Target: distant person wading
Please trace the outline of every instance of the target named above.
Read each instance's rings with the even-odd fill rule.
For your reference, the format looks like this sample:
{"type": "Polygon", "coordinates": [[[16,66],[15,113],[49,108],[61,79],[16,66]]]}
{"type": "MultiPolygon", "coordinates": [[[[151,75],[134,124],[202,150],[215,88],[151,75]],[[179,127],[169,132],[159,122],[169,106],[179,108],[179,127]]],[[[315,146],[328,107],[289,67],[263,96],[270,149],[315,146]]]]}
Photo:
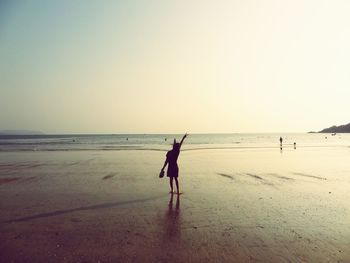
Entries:
{"type": "Polygon", "coordinates": [[[177,194],[179,194],[179,184],[178,182],[179,170],[177,162],[178,156],[179,156],[181,147],[184,140],[187,136],[187,132],[183,137],[180,143],[177,143],[175,138],[173,145],[173,149],[167,152],[165,162],[161,170],[161,172],[165,172],[163,171],[168,163],[167,176],[168,178],[169,176],[169,180],[171,191],[172,194],[173,192],[173,180],[175,179],[176,186],[177,190],[177,194]]]}

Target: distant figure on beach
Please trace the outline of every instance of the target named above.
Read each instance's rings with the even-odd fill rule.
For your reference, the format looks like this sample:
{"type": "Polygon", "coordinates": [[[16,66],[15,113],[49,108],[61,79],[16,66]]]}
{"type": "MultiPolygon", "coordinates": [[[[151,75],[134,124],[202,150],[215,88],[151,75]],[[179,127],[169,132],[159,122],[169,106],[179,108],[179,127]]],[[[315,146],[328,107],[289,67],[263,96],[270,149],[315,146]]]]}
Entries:
{"type": "Polygon", "coordinates": [[[296,142],[294,142],[294,149],[296,149],[296,142]]]}
{"type": "Polygon", "coordinates": [[[179,170],[177,162],[178,156],[179,156],[181,147],[184,140],[187,136],[187,132],[183,137],[180,143],[176,143],[176,139],[174,139],[173,148],[172,150],[168,151],[166,155],[166,159],[163,166],[161,170],[163,172],[167,164],[168,164],[167,175],[168,178],[169,176],[169,180],[171,191],[172,194],[173,192],[173,180],[175,179],[176,186],[177,190],[177,194],[179,194],[179,184],[178,182],[179,170]]]}
{"type": "Polygon", "coordinates": [[[280,140],[280,145],[282,148],[283,139],[281,136],[279,140],[280,140]]]}

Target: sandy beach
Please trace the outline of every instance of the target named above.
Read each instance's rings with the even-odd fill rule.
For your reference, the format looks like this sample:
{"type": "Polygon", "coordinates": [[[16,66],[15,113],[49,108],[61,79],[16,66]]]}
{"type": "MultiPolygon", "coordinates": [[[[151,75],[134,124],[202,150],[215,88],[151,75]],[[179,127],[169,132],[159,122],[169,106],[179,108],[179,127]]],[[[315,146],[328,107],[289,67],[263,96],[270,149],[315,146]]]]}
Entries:
{"type": "Polygon", "coordinates": [[[181,196],[169,194],[168,178],[158,179],[159,170],[164,161],[165,151],[135,150],[107,151],[8,152],[0,152],[0,254],[1,262],[350,262],[350,165],[350,147],[311,147],[299,148],[285,147],[282,152],[278,147],[270,149],[210,149],[184,150],[179,157],[181,196]]]}

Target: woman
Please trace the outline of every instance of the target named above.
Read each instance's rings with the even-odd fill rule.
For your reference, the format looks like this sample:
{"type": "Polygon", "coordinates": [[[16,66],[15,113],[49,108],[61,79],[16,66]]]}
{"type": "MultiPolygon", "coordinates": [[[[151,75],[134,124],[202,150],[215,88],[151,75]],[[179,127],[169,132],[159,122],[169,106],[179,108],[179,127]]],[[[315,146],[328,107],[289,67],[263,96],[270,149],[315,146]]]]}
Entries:
{"type": "Polygon", "coordinates": [[[179,170],[177,162],[178,157],[180,153],[180,149],[184,140],[187,136],[187,132],[183,137],[180,143],[177,143],[175,139],[174,138],[173,149],[167,152],[165,162],[160,172],[164,172],[164,170],[167,164],[168,164],[167,174],[167,178],[168,176],[170,181],[169,181],[171,189],[171,193],[173,193],[173,180],[175,179],[176,186],[177,190],[177,194],[180,194],[179,189],[178,178],[179,170]]]}

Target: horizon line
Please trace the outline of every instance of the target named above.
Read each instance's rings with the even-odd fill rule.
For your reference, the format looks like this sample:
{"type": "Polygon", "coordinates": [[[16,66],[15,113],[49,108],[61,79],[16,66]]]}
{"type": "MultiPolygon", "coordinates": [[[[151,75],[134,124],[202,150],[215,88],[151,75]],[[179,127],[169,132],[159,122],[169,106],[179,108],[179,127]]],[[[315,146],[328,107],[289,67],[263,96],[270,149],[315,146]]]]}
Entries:
{"type": "MultiPolygon", "coordinates": [[[[24,136],[24,135],[28,136],[55,135],[180,135],[185,134],[185,132],[181,133],[168,133],[170,132],[161,133],[157,132],[153,133],[143,133],[139,132],[133,133],[127,133],[123,132],[119,133],[112,133],[114,132],[108,133],[79,133],[71,132],[73,133],[68,132],[58,133],[47,133],[43,132],[39,133],[1,133],[0,131],[0,136],[6,135],[7,136],[24,136]]],[[[305,132],[297,131],[281,132],[275,131],[273,132],[194,132],[192,133],[188,132],[189,135],[193,134],[194,135],[200,135],[221,134],[294,134],[315,133],[320,133],[317,131],[309,131],[305,132]]]]}

